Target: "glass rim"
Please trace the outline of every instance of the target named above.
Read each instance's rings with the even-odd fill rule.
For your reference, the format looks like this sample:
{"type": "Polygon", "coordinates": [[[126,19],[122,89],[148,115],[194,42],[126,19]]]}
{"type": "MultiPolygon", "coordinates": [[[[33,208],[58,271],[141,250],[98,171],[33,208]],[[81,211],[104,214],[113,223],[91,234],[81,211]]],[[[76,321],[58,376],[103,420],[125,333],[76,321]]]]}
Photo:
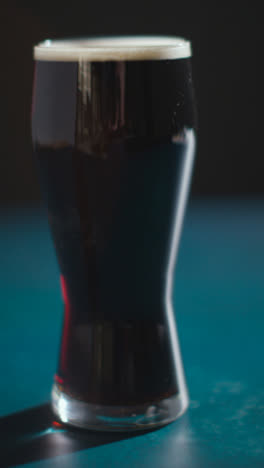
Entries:
{"type": "Polygon", "coordinates": [[[143,36],[106,36],[81,38],[45,40],[34,46],[33,51],[34,59],[44,61],[100,61],[161,60],[170,60],[191,57],[192,53],[191,48],[191,42],[185,38],[173,36],[154,36],[147,35],[143,36]]]}

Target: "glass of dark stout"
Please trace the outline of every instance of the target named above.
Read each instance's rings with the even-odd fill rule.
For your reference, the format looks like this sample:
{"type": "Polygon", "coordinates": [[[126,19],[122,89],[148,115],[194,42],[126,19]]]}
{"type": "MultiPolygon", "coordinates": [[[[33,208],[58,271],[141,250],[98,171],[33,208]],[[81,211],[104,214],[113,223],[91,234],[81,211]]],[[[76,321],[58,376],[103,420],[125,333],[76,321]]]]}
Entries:
{"type": "Polygon", "coordinates": [[[191,47],[189,41],[175,37],[110,37],[45,41],[34,48],[35,68],[32,119],[32,135],[40,179],[61,275],[61,286],[65,310],[59,362],[52,392],[53,410],[63,423],[96,430],[122,431],[144,429],[168,423],[180,416],[188,407],[188,397],[180,353],[172,303],[173,275],[192,169],[195,149],[195,111],[191,67],[191,47]]]}

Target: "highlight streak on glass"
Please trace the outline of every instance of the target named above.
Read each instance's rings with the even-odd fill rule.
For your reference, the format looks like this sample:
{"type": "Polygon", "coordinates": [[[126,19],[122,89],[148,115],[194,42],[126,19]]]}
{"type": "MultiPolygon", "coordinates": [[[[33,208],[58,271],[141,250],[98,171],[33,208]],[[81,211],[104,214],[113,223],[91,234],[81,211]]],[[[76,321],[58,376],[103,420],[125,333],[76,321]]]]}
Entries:
{"type": "Polygon", "coordinates": [[[176,324],[172,302],[174,271],[176,259],[184,216],[186,203],[188,195],[195,151],[195,135],[193,130],[189,129],[187,132],[187,137],[189,141],[189,145],[185,163],[184,171],[181,177],[181,183],[178,190],[179,194],[178,198],[178,202],[175,207],[175,220],[176,220],[174,228],[171,252],[168,264],[168,268],[166,278],[166,294],[165,298],[167,311],[168,321],[175,361],[175,366],[177,370],[178,382],[180,392],[185,400],[182,407],[186,408],[189,400],[185,379],[180,350],[176,324]]]}

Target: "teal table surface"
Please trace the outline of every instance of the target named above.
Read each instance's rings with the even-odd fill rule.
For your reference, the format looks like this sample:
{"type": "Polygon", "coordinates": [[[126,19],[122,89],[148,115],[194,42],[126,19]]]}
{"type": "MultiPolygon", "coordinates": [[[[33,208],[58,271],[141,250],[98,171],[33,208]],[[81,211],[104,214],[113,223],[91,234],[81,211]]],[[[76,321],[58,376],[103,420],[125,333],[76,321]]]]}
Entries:
{"type": "Polygon", "coordinates": [[[188,412],[177,421],[160,429],[142,434],[110,434],[68,430],[53,423],[52,413],[49,406],[50,390],[57,360],[63,313],[58,277],[58,269],[45,214],[42,208],[3,209],[0,213],[0,467],[21,466],[36,468],[78,467],[101,468],[127,468],[264,467],[264,368],[263,364],[264,346],[264,200],[240,200],[191,201],[188,206],[175,275],[174,304],[184,364],[191,400],[188,412]]]}

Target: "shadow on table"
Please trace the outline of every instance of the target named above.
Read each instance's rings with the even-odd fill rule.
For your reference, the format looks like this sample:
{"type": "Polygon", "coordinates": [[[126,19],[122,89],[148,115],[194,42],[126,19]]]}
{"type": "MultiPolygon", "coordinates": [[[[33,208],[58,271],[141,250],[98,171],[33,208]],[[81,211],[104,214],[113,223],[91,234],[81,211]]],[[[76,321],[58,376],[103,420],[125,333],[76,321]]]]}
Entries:
{"type": "Polygon", "coordinates": [[[67,428],[55,420],[49,404],[44,404],[39,406],[32,408],[0,418],[0,467],[5,468],[13,466],[51,458],[69,453],[75,452],[89,448],[111,443],[137,436],[150,431],[127,433],[113,433],[76,430],[67,428]]]}

